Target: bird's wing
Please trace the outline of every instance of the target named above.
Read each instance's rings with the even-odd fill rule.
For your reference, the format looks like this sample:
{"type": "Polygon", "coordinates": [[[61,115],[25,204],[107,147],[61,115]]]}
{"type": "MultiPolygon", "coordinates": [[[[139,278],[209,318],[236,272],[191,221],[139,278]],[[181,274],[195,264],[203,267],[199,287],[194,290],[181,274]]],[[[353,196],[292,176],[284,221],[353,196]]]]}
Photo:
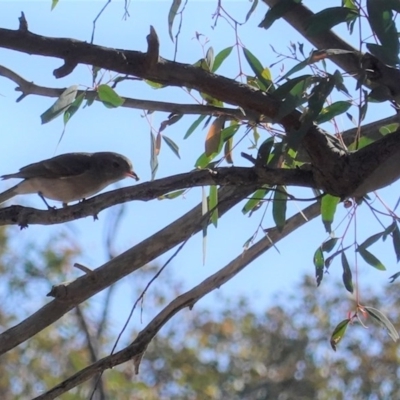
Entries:
{"type": "Polygon", "coordinates": [[[35,177],[52,178],[62,178],[79,175],[87,171],[91,166],[91,153],[70,153],[61,155],[39,162],[31,164],[20,169],[18,173],[3,176],[5,178],[31,178],[35,177]]]}

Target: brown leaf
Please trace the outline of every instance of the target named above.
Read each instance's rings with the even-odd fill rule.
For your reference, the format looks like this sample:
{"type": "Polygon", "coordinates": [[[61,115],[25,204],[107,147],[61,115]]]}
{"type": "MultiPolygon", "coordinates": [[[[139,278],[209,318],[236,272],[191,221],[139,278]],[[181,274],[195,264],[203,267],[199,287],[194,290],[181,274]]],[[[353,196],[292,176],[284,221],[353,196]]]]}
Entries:
{"type": "Polygon", "coordinates": [[[161,141],[162,137],[160,131],[157,135],[156,140],[155,152],[157,156],[159,155],[161,146],[161,141]]]}
{"type": "Polygon", "coordinates": [[[219,116],[214,120],[209,129],[206,137],[205,148],[205,155],[209,156],[218,151],[221,139],[221,132],[224,126],[225,116],[219,116]]]}

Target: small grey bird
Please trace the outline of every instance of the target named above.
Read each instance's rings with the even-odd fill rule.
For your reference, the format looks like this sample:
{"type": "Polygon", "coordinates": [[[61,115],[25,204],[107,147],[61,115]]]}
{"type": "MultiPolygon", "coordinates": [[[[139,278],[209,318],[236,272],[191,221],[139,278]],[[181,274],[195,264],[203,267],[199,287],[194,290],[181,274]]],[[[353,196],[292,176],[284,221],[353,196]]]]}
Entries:
{"type": "Polygon", "coordinates": [[[0,194],[0,204],[17,195],[36,193],[42,198],[49,208],[45,198],[61,201],[65,207],[69,202],[85,199],[97,193],[107,186],[126,177],[131,177],[140,180],[133,170],[130,160],[124,156],[113,152],[98,152],[94,153],[68,153],[25,166],[16,173],[1,176],[2,179],[19,178],[24,180],[0,194]]]}

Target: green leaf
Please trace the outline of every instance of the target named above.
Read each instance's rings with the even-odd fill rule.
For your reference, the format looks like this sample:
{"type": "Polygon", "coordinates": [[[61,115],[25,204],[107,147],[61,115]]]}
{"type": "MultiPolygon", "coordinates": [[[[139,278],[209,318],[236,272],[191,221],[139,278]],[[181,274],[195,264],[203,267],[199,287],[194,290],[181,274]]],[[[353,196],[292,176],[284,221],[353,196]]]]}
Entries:
{"type": "Polygon", "coordinates": [[[234,46],[230,46],[221,51],[216,55],[213,65],[212,72],[216,72],[226,58],[231,54],[233,47],[234,46]]]}
{"type": "Polygon", "coordinates": [[[297,5],[301,3],[301,0],[281,0],[274,5],[274,6],[269,9],[264,18],[258,26],[265,29],[269,29],[275,21],[283,16],[297,5]]]}
{"type": "Polygon", "coordinates": [[[334,258],[345,251],[352,246],[348,246],[346,247],[341,249],[337,251],[330,256],[325,260],[325,267],[328,268],[329,268],[334,258]]]}
{"type": "Polygon", "coordinates": [[[151,149],[150,159],[151,175],[151,180],[154,180],[158,167],[158,160],[156,144],[156,139],[152,131],[150,131],[151,149]]]}
{"type": "Polygon", "coordinates": [[[52,0],[51,11],[53,11],[53,10],[57,5],[59,1],[60,0],[52,0]]]}
{"type": "Polygon", "coordinates": [[[211,218],[210,216],[211,221],[216,228],[218,224],[218,211],[217,207],[218,203],[218,190],[216,185],[211,185],[213,186],[210,186],[209,196],[209,200],[208,207],[210,213],[211,211],[211,218]]]}
{"type": "Polygon", "coordinates": [[[260,146],[258,150],[256,162],[257,166],[265,166],[268,162],[272,148],[274,144],[274,139],[275,138],[271,137],[267,139],[260,145],[260,146]]]}
{"type": "Polygon", "coordinates": [[[325,252],[330,253],[328,252],[332,251],[336,244],[339,239],[340,238],[332,238],[328,240],[321,245],[322,251],[325,252]]]}
{"type": "Polygon", "coordinates": [[[317,286],[319,286],[323,278],[324,266],[324,256],[321,247],[318,247],[314,254],[313,261],[315,267],[315,271],[316,279],[317,286]]]}
{"type": "Polygon", "coordinates": [[[379,128],[379,132],[384,136],[387,134],[393,133],[394,132],[398,130],[400,125],[399,123],[394,123],[390,124],[383,126],[379,128]]]}
{"type": "Polygon", "coordinates": [[[330,343],[333,350],[336,351],[336,348],[338,344],[342,339],[343,338],[346,331],[347,327],[350,322],[350,318],[342,321],[335,327],[334,331],[331,336],[330,343]]]}
{"type": "Polygon", "coordinates": [[[351,107],[351,103],[347,101],[338,101],[322,109],[321,112],[315,120],[316,123],[319,124],[329,121],[335,117],[344,113],[351,107]]]}
{"type": "Polygon", "coordinates": [[[309,60],[307,59],[298,63],[279,79],[279,81],[281,81],[288,78],[288,77],[294,73],[299,71],[306,67],[306,66],[310,64],[309,60]]]}
{"type": "Polygon", "coordinates": [[[255,74],[264,87],[260,88],[265,91],[272,85],[271,81],[265,78],[263,74],[264,68],[260,62],[247,48],[243,48],[243,51],[244,55],[252,70],[255,74]]]}
{"type": "Polygon", "coordinates": [[[358,15],[357,10],[345,7],[333,7],[331,8],[327,8],[315,14],[309,19],[308,26],[306,30],[306,34],[309,35],[314,36],[327,31],[339,24],[344,22],[348,22],[354,20],[358,15]]]}
{"type": "Polygon", "coordinates": [[[206,117],[206,115],[201,115],[194,121],[187,131],[184,137],[184,139],[187,139],[196,129],[200,124],[206,117]]]}
{"type": "Polygon", "coordinates": [[[258,189],[253,195],[246,203],[243,208],[242,211],[243,214],[247,214],[250,211],[254,210],[255,206],[256,208],[264,198],[269,191],[269,189],[258,189]]]}
{"type": "Polygon", "coordinates": [[[111,108],[115,108],[121,106],[124,102],[125,100],[120,97],[111,87],[105,84],[102,84],[97,87],[97,90],[99,98],[106,107],[111,108]]]}
{"type": "Polygon", "coordinates": [[[173,140],[168,137],[164,135],[162,135],[163,139],[168,146],[179,159],[180,159],[179,151],[179,147],[178,146],[173,140]]]}
{"type": "Polygon", "coordinates": [[[208,156],[204,153],[196,160],[195,164],[195,168],[199,168],[201,169],[207,167],[207,166],[212,160],[214,155],[208,156]]]}
{"type": "Polygon", "coordinates": [[[372,266],[377,269],[383,271],[387,269],[385,267],[374,255],[364,248],[359,246],[357,250],[366,263],[372,266]]]}
{"type": "Polygon", "coordinates": [[[258,0],[249,0],[253,3],[251,7],[246,16],[245,21],[246,22],[247,22],[252,14],[255,10],[258,4],[258,0]]]}
{"type": "Polygon", "coordinates": [[[280,232],[282,231],[285,225],[286,220],[287,198],[286,188],[283,186],[277,186],[274,194],[273,203],[273,207],[272,212],[274,221],[277,227],[280,232]]]}
{"type": "Polygon", "coordinates": [[[172,41],[173,43],[174,41],[174,40],[172,32],[173,23],[178,11],[181,4],[181,0],[173,0],[169,11],[168,18],[168,29],[169,35],[172,41]]]}
{"type": "Polygon", "coordinates": [[[332,229],[331,229],[334,218],[335,213],[336,211],[337,205],[340,201],[340,198],[326,194],[328,195],[323,196],[321,202],[321,211],[322,221],[324,225],[327,232],[330,233],[332,229]]]}
{"type": "Polygon", "coordinates": [[[346,256],[344,252],[342,252],[341,257],[343,271],[342,278],[345,287],[348,292],[352,293],[354,291],[352,279],[352,273],[346,256]]]}
{"type": "Polygon", "coordinates": [[[186,190],[187,189],[181,189],[183,190],[179,190],[162,195],[158,197],[158,200],[170,199],[174,199],[182,195],[186,190]]]}
{"type": "Polygon", "coordinates": [[[71,105],[75,100],[78,90],[78,85],[72,85],[64,91],[52,106],[44,112],[41,116],[41,123],[44,124],[49,122],[65,112],[71,105]]]}
{"type": "Polygon", "coordinates": [[[387,329],[389,335],[392,339],[392,340],[396,342],[399,338],[399,335],[396,329],[390,321],[381,311],[371,307],[364,306],[365,311],[373,318],[382,326],[386,329],[387,329]]]}
{"type": "Polygon", "coordinates": [[[70,106],[64,113],[64,124],[65,126],[68,122],[76,112],[77,112],[81,105],[85,97],[85,93],[81,93],[74,101],[70,106]]]}

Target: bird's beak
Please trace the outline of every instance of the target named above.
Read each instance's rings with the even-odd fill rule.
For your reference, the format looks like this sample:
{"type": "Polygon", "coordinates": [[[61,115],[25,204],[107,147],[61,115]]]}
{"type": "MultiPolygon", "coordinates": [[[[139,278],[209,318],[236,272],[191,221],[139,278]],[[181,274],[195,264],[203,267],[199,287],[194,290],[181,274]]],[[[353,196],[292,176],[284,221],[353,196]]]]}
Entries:
{"type": "Polygon", "coordinates": [[[129,172],[125,174],[127,175],[125,176],[130,177],[136,180],[137,182],[139,179],[139,177],[132,171],[129,172]]]}

